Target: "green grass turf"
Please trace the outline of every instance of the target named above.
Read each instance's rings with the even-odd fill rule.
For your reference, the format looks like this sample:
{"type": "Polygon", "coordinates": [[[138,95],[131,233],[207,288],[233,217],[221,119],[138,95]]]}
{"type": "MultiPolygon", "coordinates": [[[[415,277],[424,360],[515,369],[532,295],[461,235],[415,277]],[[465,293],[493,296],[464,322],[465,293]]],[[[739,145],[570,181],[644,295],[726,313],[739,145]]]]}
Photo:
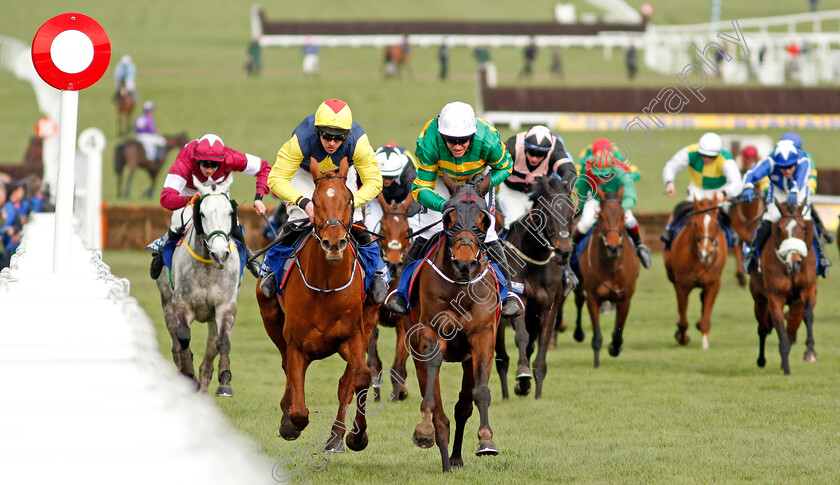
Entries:
{"type": "MultiPolygon", "coordinates": [[[[585,342],[575,343],[570,331],[559,335],[557,348],[548,353],[548,374],[542,400],[515,397],[503,401],[495,369],[491,376],[490,422],[501,453],[496,457],[475,458],[478,412],[468,421],[464,445],[465,468],[444,479],[449,483],[744,483],[838,483],[840,446],[837,375],[840,370],[840,337],[836,317],[840,309],[837,273],[820,282],[815,329],[818,364],[803,363],[804,326],[790,354],[792,376],[781,374],[776,335],[768,337],[766,369],[756,367],[758,341],[749,292],[737,286],[730,257],[712,319],[710,350],[700,350],[700,332],[690,327],[691,344],[684,348],[675,342],[676,303],[673,290],[665,275],[661,255],[656,253],[652,269],[642,271],[625,332],[624,352],[616,359],[605,353],[614,318],[603,316],[604,341],[600,369],[593,369],[589,316],[584,312],[585,342]]],[[[297,442],[285,442],[278,435],[284,379],[279,353],[265,334],[253,295],[255,280],[246,274],[242,285],[231,353],[234,399],[209,397],[274,461],[286,460],[287,467],[306,469],[310,483],[440,483],[439,452],[415,448],[410,436],[419,420],[419,392],[413,364],[409,363],[408,400],[397,403],[387,402],[368,419],[370,444],[366,451],[335,456],[323,470],[313,471],[296,451],[314,443],[316,434],[328,428],[337,411],[336,385],[344,363],[336,356],[314,363],[307,373],[306,394],[311,423],[297,442]]],[[[149,255],[135,251],[107,251],[104,258],[116,275],[132,280],[131,293],[154,320],[162,351],[168,360],[171,342],[163,324],[158,293],[147,273],[149,255]]],[[[440,379],[446,413],[451,419],[460,381],[460,366],[446,363],[440,379]]],[[[386,366],[392,361],[395,337],[392,329],[381,329],[380,354],[386,366]]],[[[203,351],[206,325],[193,325],[193,341],[197,364],[203,351]]],[[[690,299],[689,321],[699,319],[699,294],[695,292],[690,299]]],[[[515,353],[512,331],[506,331],[508,353],[515,353]]],[[[574,309],[567,303],[565,313],[573,328],[574,309]]],[[[303,452],[314,464],[319,462],[314,454],[303,452]]]]}

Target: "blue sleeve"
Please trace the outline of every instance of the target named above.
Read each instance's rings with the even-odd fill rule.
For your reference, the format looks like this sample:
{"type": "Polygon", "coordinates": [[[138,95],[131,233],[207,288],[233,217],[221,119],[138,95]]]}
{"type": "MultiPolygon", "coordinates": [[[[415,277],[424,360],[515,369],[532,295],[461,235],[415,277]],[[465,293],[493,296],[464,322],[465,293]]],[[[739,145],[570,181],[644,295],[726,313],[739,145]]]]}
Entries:
{"type": "Polygon", "coordinates": [[[795,187],[799,190],[809,190],[809,185],[808,183],[810,175],[810,162],[808,158],[800,158],[797,164],[794,174],[795,187]]]}
{"type": "Polygon", "coordinates": [[[772,168],[771,161],[768,157],[760,162],[753,165],[746,173],[743,180],[744,184],[754,184],[758,181],[769,175],[772,168]]]}

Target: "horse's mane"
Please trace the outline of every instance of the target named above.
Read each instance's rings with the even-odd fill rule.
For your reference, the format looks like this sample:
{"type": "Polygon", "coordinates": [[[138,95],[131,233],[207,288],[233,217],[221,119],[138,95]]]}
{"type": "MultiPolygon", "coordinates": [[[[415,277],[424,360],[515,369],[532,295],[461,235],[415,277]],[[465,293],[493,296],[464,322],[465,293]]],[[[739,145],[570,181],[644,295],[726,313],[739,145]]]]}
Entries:
{"type": "Polygon", "coordinates": [[[535,183],[529,195],[529,199],[533,202],[537,202],[541,197],[550,197],[554,195],[564,194],[569,195],[569,187],[567,183],[564,191],[563,181],[556,177],[548,177],[548,181],[547,185],[540,183],[535,183]],[[549,189],[554,192],[553,193],[549,193],[549,189]]]}

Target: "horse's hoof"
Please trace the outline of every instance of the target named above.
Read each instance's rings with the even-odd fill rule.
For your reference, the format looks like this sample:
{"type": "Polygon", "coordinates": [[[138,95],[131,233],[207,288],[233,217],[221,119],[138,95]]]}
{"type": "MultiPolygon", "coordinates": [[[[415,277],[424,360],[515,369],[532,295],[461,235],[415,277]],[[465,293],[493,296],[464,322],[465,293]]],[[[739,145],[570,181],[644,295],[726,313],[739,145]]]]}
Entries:
{"type": "Polygon", "coordinates": [[[216,396],[229,397],[234,397],[234,393],[231,386],[219,386],[216,392],[216,396]]]}
{"type": "Polygon", "coordinates": [[[347,447],[354,451],[358,452],[363,450],[367,447],[369,442],[367,432],[360,433],[362,434],[354,433],[349,434],[346,438],[347,447]]]}
{"type": "Polygon", "coordinates": [[[610,356],[614,357],[618,357],[621,352],[624,346],[620,346],[617,348],[611,343],[608,348],[608,352],[610,356]]]}
{"type": "Polygon", "coordinates": [[[700,326],[700,321],[697,321],[695,324],[696,329],[702,332],[701,325],[700,326]]]}
{"type": "Polygon", "coordinates": [[[408,391],[404,388],[400,388],[396,400],[402,401],[407,399],[408,395],[408,391]]]}
{"type": "Polygon", "coordinates": [[[690,341],[690,337],[684,332],[679,329],[678,329],[675,334],[674,336],[678,343],[683,346],[687,345],[690,341]]]}
{"type": "Polygon", "coordinates": [[[516,379],[520,379],[524,378],[529,379],[533,376],[530,370],[531,369],[526,366],[519,366],[517,371],[516,378],[516,379]]]}
{"type": "Polygon", "coordinates": [[[301,431],[294,428],[294,426],[290,423],[286,424],[282,422],[279,429],[279,433],[282,438],[287,441],[292,441],[297,439],[300,435],[301,431]]]}
{"type": "Polygon", "coordinates": [[[434,445],[435,435],[433,426],[429,425],[428,429],[424,429],[423,422],[417,425],[412,437],[414,444],[419,447],[425,449],[430,448],[434,445]]]}
{"type": "Polygon", "coordinates": [[[578,342],[583,342],[585,338],[585,332],[579,329],[576,329],[573,335],[573,338],[578,342]]]}
{"type": "Polygon", "coordinates": [[[498,449],[495,444],[492,440],[489,441],[479,442],[476,453],[477,456],[494,456],[499,454],[498,449]]]}
{"type": "Polygon", "coordinates": [[[744,287],[747,285],[747,281],[745,275],[741,273],[736,274],[739,286],[744,287]]]}
{"type": "Polygon", "coordinates": [[[330,440],[325,444],[324,448],[324,452],[330,454],[343,453],[347,452],[344,443],[341,439],[335,439],[332,437],[336,435],[331,435],[330,440]]]}
{"type": "Polygon", "coordinates": [[[761,368],[765,367],[766,363],[766,359],[763,357],[761,357],[757,359],[757,365],[761,368]]]}
{"type": "Polygon", "coordinates": [[[526,378],[518,380],[514,387],[514,393],[519,396],[523,396],[523,397],[528,395],[530,391],[530,379],[526,378]]]}
{"type": "Polygon", "coordinates": [[[459,456],[460,457],[456,457],[452,456],[454,457],[450,457],[450,466],[456,468],[462,468],[463,466],[463,458],[459,456]]]}
{"type": "Polygon", "coordinates": [[[562,319],[560,323],[556,326],[555,330],[558,332],[564,332],[567,330],[568,326],[566,323],[565,319],[562,319]]]}
{"type": "Polygon", "coordinates": [[[812,363],[816,363],[817,361],[817,355],[815,351],[810,351],[810,350],[805,352],[803,359],[805,362],[812,363]]]}

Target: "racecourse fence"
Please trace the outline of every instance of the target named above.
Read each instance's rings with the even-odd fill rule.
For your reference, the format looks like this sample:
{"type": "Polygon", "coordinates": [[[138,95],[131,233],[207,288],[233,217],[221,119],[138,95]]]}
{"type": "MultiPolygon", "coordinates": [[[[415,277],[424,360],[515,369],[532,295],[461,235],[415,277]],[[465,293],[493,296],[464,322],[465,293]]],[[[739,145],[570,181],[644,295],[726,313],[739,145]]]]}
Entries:
{"type": "Polygon", "coordinates": [[[88,249],[76,230],[68,242],[72,253],[69,273],[51,274],[55,221],[55,214],[37,213],[24,228],[22,242],[9,267],[0,272],[0,305],[4,312],[0,324],[0,372],[4,377],[4,390],[0,408],[0,452],[4,464],[0,469],[0,484],[59,483],[117,484],[196,483],[210,484],[271,483],[271,466],[227,421],[206,395],[198,395],[160,354],[152,322],[129,293],[130,281],[113,276],[98,250],[88,249]]]}

